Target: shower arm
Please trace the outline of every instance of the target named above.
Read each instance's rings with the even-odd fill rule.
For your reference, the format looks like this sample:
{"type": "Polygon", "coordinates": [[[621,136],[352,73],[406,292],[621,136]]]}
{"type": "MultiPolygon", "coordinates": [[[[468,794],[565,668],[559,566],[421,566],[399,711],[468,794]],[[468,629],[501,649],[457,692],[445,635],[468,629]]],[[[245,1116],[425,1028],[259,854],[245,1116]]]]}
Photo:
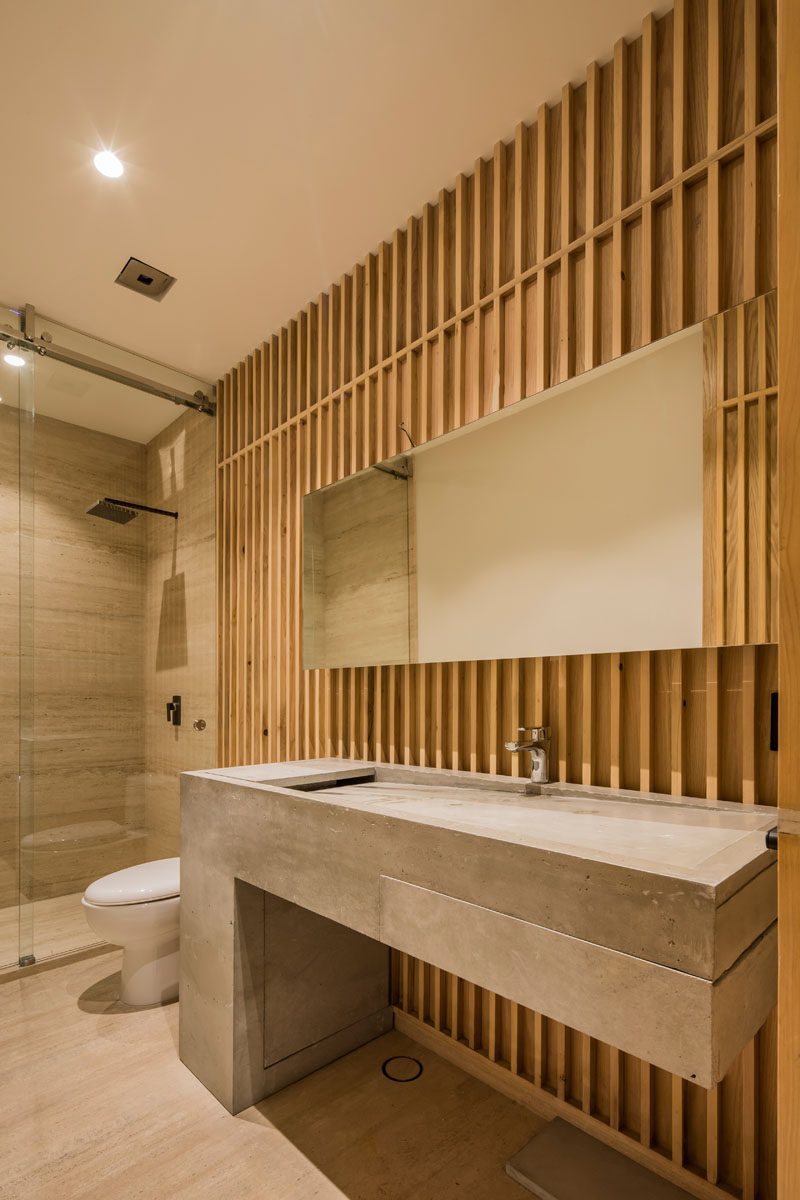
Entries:
{"type": "Polygon", "coordinates": [[[120,367],[115,367],[71,349],[55,344],[46,333],[37,338],[34,333],[35,310],[32,305],[26,305],[22,315],[22,332],[7,324],[0,325],[0,341],[6,342],[9,348],[29,349],[39,354],[153,395],[212,416],[216,415],[216,402],[199,390],[192,395],[174,388],[170,388],[120,367]]]}

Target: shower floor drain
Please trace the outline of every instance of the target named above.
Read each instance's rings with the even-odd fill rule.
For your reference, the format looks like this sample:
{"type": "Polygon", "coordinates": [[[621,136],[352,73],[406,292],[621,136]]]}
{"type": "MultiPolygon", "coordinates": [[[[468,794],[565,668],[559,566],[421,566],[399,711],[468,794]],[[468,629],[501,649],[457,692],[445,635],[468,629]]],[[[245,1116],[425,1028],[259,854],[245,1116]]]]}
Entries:
{"type": "Polygon", "coordinates": [[[392,1056],[382,1064],[382,1073],[390,1080],[396,1082],[412,1082],[419,1078],[423,1072],[423,1066],[419,1061],[409,1056],[392,1056]]]}

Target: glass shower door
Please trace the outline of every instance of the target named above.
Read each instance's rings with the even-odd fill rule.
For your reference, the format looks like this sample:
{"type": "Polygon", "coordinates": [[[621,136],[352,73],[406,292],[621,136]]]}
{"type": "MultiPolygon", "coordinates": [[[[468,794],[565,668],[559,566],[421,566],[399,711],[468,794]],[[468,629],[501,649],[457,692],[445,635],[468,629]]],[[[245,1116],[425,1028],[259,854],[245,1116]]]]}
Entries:
{"type": "MultiPolygon", "coordinates": [[[[33,951],[33,896],[31,875],[23,871],[20,852],[21,838],[30,830],[32,821],[32,704],[33,636],[32,613],[33,485],[34,355],[29,351],[10,350],[4,343],[0,345],[0,714],[4,731],[0,744],[0,969],[29,962],[33,951]]],[[[6,309],[0,311],[0,322],[19,328],[19,314],[6,309]]]]}
{"type": "Polygon", "coordinates": [[[201,382],[36,316],[35,342],[18,339],[20,313],[0,311],[0,594],[0,970],[83,950],[97,942],[80,901],[87,886],[99,877],[150,859],[178,855],[179,772],[213,765],[214,742],[214,504],[215,430],[213,417],[193,406],[201,382]],[[182,695],[184,725],[167,724],[166,702],[182,695]],[[104,364],[98,372],[69,355],[104,364]],[[146,389],[131,384],[130,379],[151,381],[146,389]],[[166,398],[175,388],[185,400],[166,398]]]}
{"type": "MultiPolygon", "coordinates": [[[[87,923],[81,900],[86,887],[97,878],[147,860],[144,707],[147,521],[143,518],[124,523],[96,517],[97,502],[109,496],[145,503],[145,447],[139,440],[124,436],[124,421],[141,412],[148,399],[74,366],[43,356],[36,365],[36,412],[32,436],[33,539],[29,603],[32,625],[24,645],[33,649],[30,674],[22,679],[23,698],[30,684],[33,740],[21,743],[28,758],[35,801],[32,821],[24,820],[31,810],[26,793],[21,796],[20,858],[22,880],[32,885],[36,961],[81,950],[99,940],[87,923]]],[[[159,411],[175,412],[167,400],[153,400],[159,411]]]]}

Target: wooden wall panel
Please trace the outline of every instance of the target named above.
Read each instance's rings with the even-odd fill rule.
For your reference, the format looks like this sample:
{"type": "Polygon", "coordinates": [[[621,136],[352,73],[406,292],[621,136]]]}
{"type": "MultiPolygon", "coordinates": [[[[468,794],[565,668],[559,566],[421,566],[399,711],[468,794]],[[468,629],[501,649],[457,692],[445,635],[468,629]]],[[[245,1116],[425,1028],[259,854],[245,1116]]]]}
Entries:
{"type": "MultiPolygon", "coordinates": [[[[768,751],[763,717],[777,683],[777,646],[766,645],[476,664],[489,678],[479,692],[497,695],[496,718],[479,733],[476,769],[512,773],[514,765],[496,743],[496,730],[513,728],[517,711],[553,727],[553,755],[559,780],[625,786],[747,802],[777,803],[777,755],[768,751]]],[[[625,1150],[632,1139],[642,1160],[700,1196],[721,1195],[717,1182],[750,1198],[774,1196],[775,1087],[775,1020],[774,1015],[716,1090],[710,1093],[464,981],[469,1001],[464,1011],[456,1007],[454,985],[438,967],[396,955],[397,1004],[413,1037],[438,1030],[461,1047],[469,1047],[517,1078],[511,1089],[515,1097],[536,1107],[545,1095],[568,1120],[578,1112],[600,1124],[591,1131],[625,1150]]],[[[448,717],[462,708],[461,697],[451,695],[436,729],[443,745],[450,743],[448,717]]],[[[402,761],[417,762],[424,754],[418,738],[402,761]]],[[[491,1082],[505,1086],[494,1070],[491,1082]]]]}
{"type": "Polygon", "coordinates": [[[780,720],[780,828],[778,861],[779,883],[779,971],[778,1088],[779,1130],[778,1151],[780,1200],[789,1200],[800,1193],[800,1141],[797,1136],[800,1113],[800,1005],[797,998],[800,975],[800,813],[800,735],[800,521],[798,517],[798,461],[800,457],[800,342],[798,338],[798,314],[800,310],[800,276],[797,269],[799,243],[797,214],[800,206],[800,138],[795,117],[800,105],[800,10],[794,0],[779,0],[779,68],[780,112],[786,115],[781,143],[778,236],[781,266],[780,277],[779,361],[782,383],[779,408],[780,602],[782,623],[778,665],[782,686],[780,720]]]}
{"type": "Polygon", "coordinates": [[[704,511],[704,641],[711,645],[777,642],[778,559],[777,462],[777,302],[774,290],[704,322],[705,411],[704,416],[704,462],[705,484],[704,511]]]}
{"type": "MultiPolygon", "coordinates": [[[[680,0],[673,13],[644,20],[640,39],[616,44],[608,64],[589,64],[584,82],[571,86],[439,197],[230,372],[219,384],[219,762],[229,764],[329,754],[518,774],[522,764],[503,749],[504,739],[521,723],[553,725],[553,775],[561,779],[774,804],[777,767],[765,741],[768,695],[776,686],[776,648],[735,643],[774,640],[776,632],[774,561],[774,299],[757,297],[776,288],[776,52],[774,0],[680,0]],[[707,493],[719,501],[707,553],[714,555],[716,588],[705,609],[720,649],[301,672],[301,494],[428,439],[696,321],[711,318],[706,350],[721,386],[706,417],[707,493]]],[[[400,1016],[444,1052],[471,1055],[472,1070],[490,1070],[495,1084],[558,1111],[651,1163],[698,1196],[774,1197],[775,1037],[770,1020],[720,1087],[708,1094],[429,965],[398,956],[396,984],[400,1016]]]]}

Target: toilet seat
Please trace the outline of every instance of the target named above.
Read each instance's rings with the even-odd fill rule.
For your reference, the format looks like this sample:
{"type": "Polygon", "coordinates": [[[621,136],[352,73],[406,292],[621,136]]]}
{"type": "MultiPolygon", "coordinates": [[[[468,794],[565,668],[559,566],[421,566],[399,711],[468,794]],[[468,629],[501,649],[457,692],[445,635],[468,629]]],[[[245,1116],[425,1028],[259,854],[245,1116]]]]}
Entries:
{"type": "Polygon", "coordinates": [[[143,904],[180,896],[180,859],[175,857],[142,863],[104,876],[92,883],[86,890],[84,899],[92,906],[105,907],[143,904]]]}

